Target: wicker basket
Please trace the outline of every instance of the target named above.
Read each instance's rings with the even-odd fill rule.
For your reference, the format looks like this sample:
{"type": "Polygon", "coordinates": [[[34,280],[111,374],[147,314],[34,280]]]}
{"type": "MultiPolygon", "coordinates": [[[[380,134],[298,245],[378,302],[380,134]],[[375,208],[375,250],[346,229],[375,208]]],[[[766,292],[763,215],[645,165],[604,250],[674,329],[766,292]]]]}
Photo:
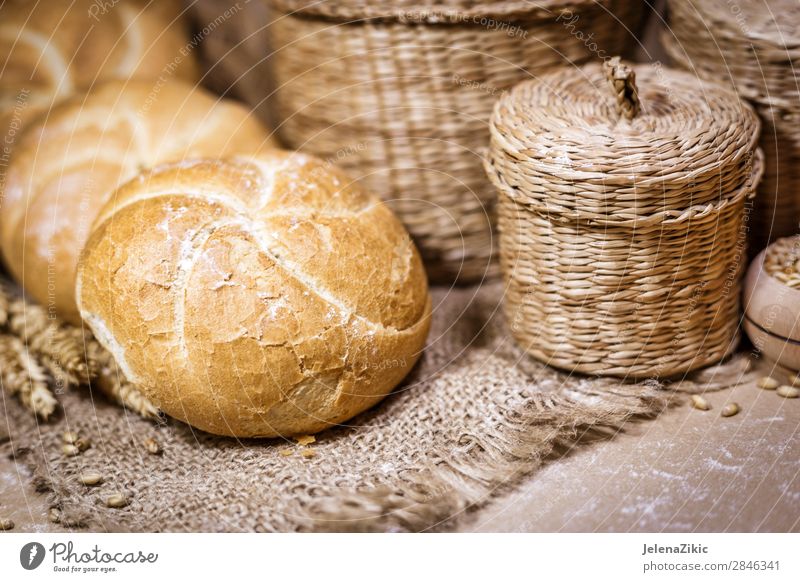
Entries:
{"type": "Polygon", "coordinates": [[[700,82],[691,75],[651,66],[641,69],[638,91],[632,71],[614,59],[604,64],[555,73],[522,84],[498,101],[492,120],[491,145],[485,169],[498,191],[501,262],[508,286],[505,308],[514,336],[529,353],[552,366],[585,373],[629,377],[670,377],[716,361],[734,349],[738,336],[740,275],[744,266],[744,205],[760,177],[763,163],[757,144],[759,125],[757,115],[730,90],[700,82]]]}
{"type": "Polygon", "coordinates": [[[755,200],[750,225],[750,250],[752,256],[773,240],[800,231],[800,84],[796,76],[800,70],[800,3],[796,0],[737,0],[736,4],[725,0],[669,0],[670,26],[662,35],[667,52],[674,63],[703,77],[731,83],[742,96],[752,102],[763,121],[761,146],[765,153],[765,175],[755,200]]]}
{"type": "Polygon", "coordinates": [[[587,62],[593,51],[613,54],[635,37],[624,28],[634,29],[641,15],[642,3],[637,0],[555,0],[510,2],[455,0],[427,3],[400,1],[363,2],[355,0],[310,3],[299,0],[273,0],[278,9],[269,31],[275,52],[270,64],[277,84],[276,109],[282,121],[278,131],[285,144],[322,156],[345,167],[369,188],[390,202],[415,238],[434,282],[475,281],[496,270],[493,232],[495,195],[481,168],[493,101],[507,88],[554,65],[587,62]]]}

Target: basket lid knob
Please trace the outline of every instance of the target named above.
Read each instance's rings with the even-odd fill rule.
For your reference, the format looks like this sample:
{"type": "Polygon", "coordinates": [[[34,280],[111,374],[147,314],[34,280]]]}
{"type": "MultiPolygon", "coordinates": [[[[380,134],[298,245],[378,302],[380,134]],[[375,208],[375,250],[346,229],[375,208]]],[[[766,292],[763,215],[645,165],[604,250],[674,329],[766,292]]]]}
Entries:
{"type": "Polygon", "coordinates": [[[604,68],[606,76],[612,87],[616,98],[617,110],[621,118],[632,120],[640,111],[640,103],[639,99],[635,73],[632,68],[621,62],[621,58],[618,56],[610,59],[604,62],[604,68]]]}

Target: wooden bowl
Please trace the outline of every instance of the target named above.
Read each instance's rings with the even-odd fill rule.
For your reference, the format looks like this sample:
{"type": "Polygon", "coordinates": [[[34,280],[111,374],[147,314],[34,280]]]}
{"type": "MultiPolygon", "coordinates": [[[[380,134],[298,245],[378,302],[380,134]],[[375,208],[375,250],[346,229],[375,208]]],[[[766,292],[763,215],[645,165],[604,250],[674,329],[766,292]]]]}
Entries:
{"type": "Polygon", "coordinates": [[[752,262],[748,270],[744,286],[744,329],[756,349],[783,366],[795,371],[800,370],[800,289],[791,288],[764,271],[763,264],[767,249],[764,249],[752,262]]]}

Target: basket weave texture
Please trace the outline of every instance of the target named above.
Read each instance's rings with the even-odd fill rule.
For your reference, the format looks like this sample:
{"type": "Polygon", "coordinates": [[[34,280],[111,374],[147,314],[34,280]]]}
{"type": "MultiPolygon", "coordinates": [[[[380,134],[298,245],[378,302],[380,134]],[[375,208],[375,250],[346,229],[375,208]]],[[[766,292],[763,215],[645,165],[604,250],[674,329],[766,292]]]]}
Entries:
{"type": "Polygon", "coordinates": [[[314,3],[279,0],[271,3],[279,8],[270,25],[271,43],[275,51],[270,63],[277,87],[275,108],[282,121],[278,132],[286,145],[311,152],[342,166],[373,191],[389,201],[416,240],[433,282],[473,281],[492,274],[497,245],[493,235],[495,195],[481,168],[493,103],[508,87],[557,65],[583,63],[600,51],[611,54],[619,51],[634,38],[631,31],[641,16],[642,3],[624,0],[521,2],[488,2],[452,1],[425,5],[408,2],[328,2],[314,3]]]}
{"type": "Polygon", "coordinates": [[[762,173],[762,156],[757,147],[759,120],[751,108],[722,86],[699,82],[694,76],[657,67],[640,68],[638,89],[633,71],[613,59],[605,64],[558,72],[521,84],[498,102],[492,119],[490,152],[485,167],[498,192],[501,262],[508,286],[505,308],[515,338],[534,357],[556,367],[592,374],[638,377],[669,377],[721,360],[737,343],[740,278],[745,263],[744,206],[762,173]]]}
{"type": "Polygon", "coordinates": [[[325,19],[338,22],[367,20],[378,21],[426,22],[432,24],[439,24],[444,22],[459,23],[476,16],[498,17],[506,20],[524,18],[554,18],[564,11],[584,10],[589,3],[584,0],[387,0],[340,0],[336,1],[316,0],[270,0],[271,4],[284,12],[300,16],[325,19]]]}
{"type": "Polygon", "coordinates": [[[765,153],[765,175],[755,200],[750,228],[750,250],[753,255],[777,238],[797,233],[800,220],[800,84],[797,79],[800,68],[800,4],[795,0],[738,0],[734,3],[724,0],[669,0],[670,28],[663,35],[665,48],[673,62],[706,78],[732,84],[741,96],[752,102],[763,121],[761,146],[765,153]]]}

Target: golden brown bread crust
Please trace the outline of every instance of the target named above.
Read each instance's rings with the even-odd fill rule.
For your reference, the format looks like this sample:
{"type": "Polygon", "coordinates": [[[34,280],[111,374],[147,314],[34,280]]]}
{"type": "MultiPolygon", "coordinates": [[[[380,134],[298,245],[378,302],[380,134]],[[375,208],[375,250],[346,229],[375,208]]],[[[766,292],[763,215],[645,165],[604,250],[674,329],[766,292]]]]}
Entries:
{"type": "Polygon", "coordinates": [[[79,265],[76,293],[82,315],[99,340],[113,353],[124,372],[163,411],[207,432],[240,437],[266,437],[310,433],[347,420],[380,400],[403,379],[419,357],[428,333],[431,305],[424,271],[418,253],[405,229],[383,203],[351,184],[347,177],[317,159],[300,154],[276,151],[254,157],[164,165],[123,185],[99,214],[79,265]]]}
{"type": "Polygon", "coordinates": [[[116,187],[145,169],[168,161],[177,161],[190,157],[220,157],[236,153],[251,154],[270,144],[266,130],[246,108],[230,101],[221,100],[202,89],[174,80],[160,87],[149,81],[112,81],[95,87],[83,96],[76,96],[60,103],[47,117],[41,117],[29,126],[16,146],[7,172],[0,215],[0,248],[9,270],[42,305],[52,306],[58,315],[69,321],[80,322],[74,299],[74,273],[78,257],[94,218],[116,187]]]}
{"type": "Polygon", "coordinates": [[[89,89],[97,83],[114,79],[156,79],[162,76],[193,81],[198,79],[198,69],[186,25],[180,18],[183,9],[180,0],[119,0],[113,3],[93,0],[5,0],[0,5],[0,128],[4,133],[9,121],[10,108],[19,92],[24,91],[27,105],[22,112],[25,120],[46,109],[55,101],[89,89]]]}

